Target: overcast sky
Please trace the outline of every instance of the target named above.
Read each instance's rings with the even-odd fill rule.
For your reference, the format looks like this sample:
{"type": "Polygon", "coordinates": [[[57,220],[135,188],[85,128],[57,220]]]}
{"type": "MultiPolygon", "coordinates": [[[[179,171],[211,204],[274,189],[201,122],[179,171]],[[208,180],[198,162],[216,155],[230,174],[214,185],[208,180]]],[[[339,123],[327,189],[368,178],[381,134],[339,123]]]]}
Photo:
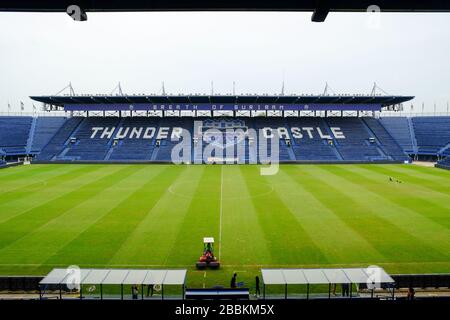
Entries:
{"type": "Polygon", "coordinates": [[[416,110],[424,102],[429,111],[436,102],[438,111],[445,111],[450,97],[450,14],[344,14],[330,13],[325,23],[310,23],[310,13],[158,13],[108,13],[88,14],[88,22],[75,22],[63,13],[38,14],[34,13],[0,13],[0,111],[6,111],[9,102],[14,110],[19,110],[20,101],[24,101],[26,110],[32,110],[29,95],[50,95],[56,93],[71,81],[76,93],[110,93],[120,80],[125,93],[161,93],[161,81],[165,81],[166,93],[210,93],[213,80],[216,93],[231,93],[234,80],[237,93],[279,93],[284,76],[286,93],[321,93],[327,81],[335,93],[369,93],[374,81],[389,94],[414,95],[416,110]]]}

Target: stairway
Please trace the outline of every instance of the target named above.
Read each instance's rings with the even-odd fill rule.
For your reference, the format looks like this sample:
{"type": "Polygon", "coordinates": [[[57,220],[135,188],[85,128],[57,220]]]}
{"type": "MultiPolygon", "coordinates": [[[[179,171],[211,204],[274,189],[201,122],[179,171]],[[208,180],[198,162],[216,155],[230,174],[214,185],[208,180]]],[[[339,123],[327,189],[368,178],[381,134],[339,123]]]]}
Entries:
{"type": "Polygon", "coordinates": [[[124,120],[124,118],[121,118],[119,122],[115,128],[113,133],[111,136],[111,137],[108,142],[108,146],[110,147],[104,159],[106,161],[110,159],[110,157],[114,151],[113,142],[117,134],[119,129],[122,127],[124,120]]]}
{"type": "Polygon", "coordinates": [[[445,151],[450,151],[450,143],[448,144],[439,150],[438,154],[442,155],[445,151]]]}
{"type": "Polygon", "coordinates": [[[343,160],[343,158],[337,147],[338,145],[338,143],[334,136],[334,135],[331,130],[329,125],[328,124],[324,118],[323,121],[325,127],[327,131],[327,134],[332,137],[333,145],[333,150],[338,160],[343,160]]]}
{"type": "Polygon", "coordinates": [[[412,143],[414,154],[417,154],[418,152],[418,148],[417,141],[415,136],[414,129],[413,125],[412,120],[409,116],[407,119],[412,143]]]}
{"type": "MultiPolygon", "coordinates": [[[[375,140],[376,144],[376,148],[382,158],[392,160],[394,159],[389,155],[387,154],[383,148],[383,146],[375,133],[366,122],[364,119],[365,118],[360,118],[361,121],[368,132],[375,140]]],[[[395,141],[394,138],[393,141],[395,141]]]]}
{"type": "Polygon", "coordinates": [[[27,142],[26,148],[26,152],[29,156],[31,154],[31,150],[34,138],[35,132],[36,127],[37,119],[36,117],[33,117],[27,142]]]}

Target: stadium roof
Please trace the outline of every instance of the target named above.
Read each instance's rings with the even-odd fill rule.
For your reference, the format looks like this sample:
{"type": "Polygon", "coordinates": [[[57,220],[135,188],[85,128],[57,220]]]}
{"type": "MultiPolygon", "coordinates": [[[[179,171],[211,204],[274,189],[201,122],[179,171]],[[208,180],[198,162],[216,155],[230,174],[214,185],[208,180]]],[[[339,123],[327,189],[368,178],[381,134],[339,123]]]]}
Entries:
{"type": "Polygon", "coordinates": [[[322,269],[261,269],[264,285],[271,285],[306,284],[319,284],[366,283],[372,283],[374,279],[378,283],[394,283],[395,281],[385,272],[383,268],[378,267],[374,268],[356,268],[322,269]]]}
{"type": "Polygon", "coordinates": [[[235,0],[221,1],[199,0],[184,1],[180,0],[153,1],[143,0],[61,0],[2,0],[0,6],[0,11],[53,12],[65,12],[70,5],[78,5],[84,12],[99,12],[138,11],[310,11],[314,12],[312,21],[324,21],[329,11],[351,12],[355,11],[366,12],[371,5],[377,5],[382,12],[450,12],[450,2],[446,0],[327,0],[235,0]]]}
{"type": "Polygon", "coordinates": [[[60,106],[73,104],[94,105],[102,104],[106,105],[117,104],[137,104],[142,103],[147,104],[151,103],[160,104],[378,104],[384,106],[388,106],[398,104],[412,100],[415,96],[348,95],[125,95],[121,96],[117,95],[86,95],[62,96],[57,95],[53,96],[30,96],[30,98],[36,101],[51,105],[60,106]]]}

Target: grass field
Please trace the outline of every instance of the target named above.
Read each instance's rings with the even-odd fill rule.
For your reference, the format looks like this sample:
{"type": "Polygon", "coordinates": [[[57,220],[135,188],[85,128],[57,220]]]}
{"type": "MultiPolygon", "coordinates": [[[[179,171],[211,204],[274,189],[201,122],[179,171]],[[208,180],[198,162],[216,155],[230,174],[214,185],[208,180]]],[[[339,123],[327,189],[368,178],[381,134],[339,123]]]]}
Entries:
{"type": "Polygon", "coordinates": [[[96,165],[31,165],[0,170],[0,274],[45,274],[53,268],[75,264],[83,267],[170,268],[188,268],[188,286],[228,285],[232,271],[238,271],[239,280],[250,284],[261,267],[332,267],[381,265],[390,273],[450,272],[450,171],[407,165],[282,165],[277,175],[261,177],[258,166],[96,165]],[[202,250],[203,236],[213,236],[216,240],[216,255],[220,256],[223,267],[217,271],[196,271],[194,265],[202,250]],[[389,182],[390,175],[403,183],[389,182]]]}

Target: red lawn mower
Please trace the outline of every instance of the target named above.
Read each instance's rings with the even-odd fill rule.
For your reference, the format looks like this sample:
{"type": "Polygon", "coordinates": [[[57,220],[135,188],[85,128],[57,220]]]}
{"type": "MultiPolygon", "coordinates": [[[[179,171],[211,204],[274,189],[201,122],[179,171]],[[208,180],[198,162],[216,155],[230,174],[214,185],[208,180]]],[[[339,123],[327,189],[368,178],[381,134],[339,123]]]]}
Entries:
{"type": "Polygon", "coordinates": [[[207,237],[203,238],[203,240],[204,245],[203,252],[202,256],[201,256],[196,264],[197,269],[203,269],[208,267],[211,268],[216,269],[220,267],[220,263],[214,255],[214,238],[212,237],[207,237]]]}

